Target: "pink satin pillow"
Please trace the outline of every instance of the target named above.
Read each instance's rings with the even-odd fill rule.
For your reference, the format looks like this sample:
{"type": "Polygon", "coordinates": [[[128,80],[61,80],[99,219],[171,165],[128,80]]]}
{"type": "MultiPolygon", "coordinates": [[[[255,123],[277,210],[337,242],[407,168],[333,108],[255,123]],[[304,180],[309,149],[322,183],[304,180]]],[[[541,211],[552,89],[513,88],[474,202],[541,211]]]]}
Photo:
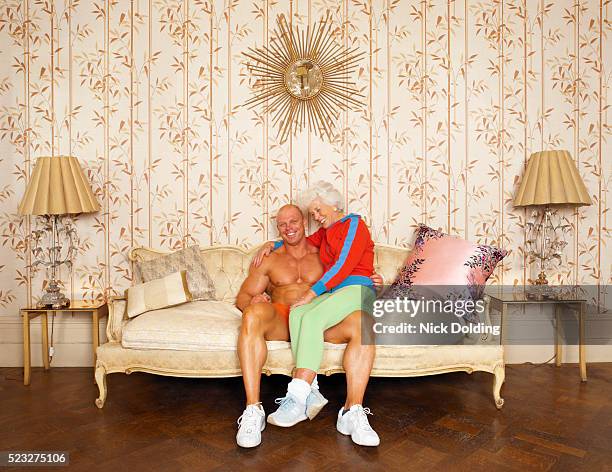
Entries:
{"type": "Polygon", "coordinates": [[[455,236],[449,235],[421,224],[417,230],[414,247],[408,256],[393,285],[398,286],[427,285],[460,285],[467,286],[479,293],[478,288],[483,288],[487,280],[494,270],[497,264],[507,255],[507,251],[492,246],[475,244],[455,236]]]}

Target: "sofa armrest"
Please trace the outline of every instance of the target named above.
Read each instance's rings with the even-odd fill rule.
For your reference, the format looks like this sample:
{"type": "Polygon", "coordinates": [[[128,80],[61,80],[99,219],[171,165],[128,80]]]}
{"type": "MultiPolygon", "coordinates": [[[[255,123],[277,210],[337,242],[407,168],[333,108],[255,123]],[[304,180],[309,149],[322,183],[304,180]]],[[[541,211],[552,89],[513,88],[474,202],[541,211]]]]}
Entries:
{"type": "Polygon", "coordinates": [[[108,302],[108,320],[106,332],[107,336],[109,342],[120,342],[122,338],[122,331],[125,320],[127,320],[126,310],[127,302],[127,298],[123,296],[112,296],[108,302]]]}

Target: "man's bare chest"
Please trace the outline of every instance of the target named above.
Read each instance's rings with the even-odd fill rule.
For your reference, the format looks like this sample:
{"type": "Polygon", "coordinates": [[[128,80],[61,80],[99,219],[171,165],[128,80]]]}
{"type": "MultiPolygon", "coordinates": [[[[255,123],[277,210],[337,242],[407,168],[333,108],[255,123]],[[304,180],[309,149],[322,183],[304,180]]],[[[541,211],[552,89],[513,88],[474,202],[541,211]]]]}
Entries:
{"type": "Polygon", "coordinates": [[[277,255],[276,259],[269,275],[272,285],[279,286],[296,283],[304,283],[313,284],[320,279],[324,271],[318,255],[319,254],[309,254],[299,259],[297,259],[287,254],[277,255]]]}

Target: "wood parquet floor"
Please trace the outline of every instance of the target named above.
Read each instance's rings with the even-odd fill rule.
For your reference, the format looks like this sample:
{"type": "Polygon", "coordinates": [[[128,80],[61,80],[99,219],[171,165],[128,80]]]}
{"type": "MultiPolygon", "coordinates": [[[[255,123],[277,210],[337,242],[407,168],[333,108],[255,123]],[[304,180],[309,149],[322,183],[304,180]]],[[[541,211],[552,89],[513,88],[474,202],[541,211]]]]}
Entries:
{"type": "MultiPolygon", "coordinates": [[[[371,379],[365,404],[372,409],[371,423],[382,439],[379,448],[360,448],[335,430],[335,417],[345,395],[345,376],[320,377],[321,392],[331,401],[317,418],[288,429],[267,425],[261,446],[247,451],[235,445],[236,420],[243,410],[242,379],[182,379],[138,373],[108,375],[108,399],[102,411],[94,407],[97,391],[90,368],[33,369],[31,386],[22,386],[22,369],[0,368],[0,450],[69,450],[72,470],[145,471],[213,470],[266,471],[288,470],[347,471],[359,470],[438,471],[579,471],[612,471],[612,364],[589,364],[587,384],[580,384],[577,365],[508,366],[503,394],[506,403],[500,412],[494,408],[491,391],[493,376],[483,373],[459,373],[408,379],[371,379]]],[[[262,395],[266,413],[272,412],[274,398],[284,395],[287,377],[263,377],[262,395]]]]}

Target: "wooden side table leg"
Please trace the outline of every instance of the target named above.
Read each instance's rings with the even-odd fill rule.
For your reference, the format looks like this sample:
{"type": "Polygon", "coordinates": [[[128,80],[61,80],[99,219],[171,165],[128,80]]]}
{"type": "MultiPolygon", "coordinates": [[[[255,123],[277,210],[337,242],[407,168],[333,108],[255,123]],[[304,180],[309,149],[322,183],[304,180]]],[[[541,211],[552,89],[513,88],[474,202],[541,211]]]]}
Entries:
{"type": "Polygon", "coordinates": [[[99,313],[97,309],[93,310],[92,314],[93,332],[92,330],[93,338],[93,353],[94,367],[95,369],[97,358],[97,347],[99,347],[99,313]]]}
{"type": "Polygon", "coordinates": [[[584,343],[584,331],[585,327],[584,325],[585,303],[581,301],[579,309],[579,362],[581,379],[583,382],[587,382],[586,361],[586,351],[584,343]]]}
{"type": "Polygon", "coordinates": [[[26,311],[22,313],[23,317],[23,347],[24,369],[24,385],[30,385],[31,368],[30,347],[30,321],[29,312],[26,311]]]}
{"type": "Polygon", "coordinates": [[[556,321],[555,334],[555,363],[558,368],[562,365],[562,360],[563,350],[561,342],[561,312],[561,308],[559,304],[555,304],[555,317],[556,321]]]}
{"type": "Polygon", "coordinates": [[[48,312],[44,312],[41,316],[41,327],[42,331],[41,335],[42,339],[42,358],[43,362],[44,370],[49,370],[50,363],[49,360],[49,352],[48,329],[48,312]]]}

